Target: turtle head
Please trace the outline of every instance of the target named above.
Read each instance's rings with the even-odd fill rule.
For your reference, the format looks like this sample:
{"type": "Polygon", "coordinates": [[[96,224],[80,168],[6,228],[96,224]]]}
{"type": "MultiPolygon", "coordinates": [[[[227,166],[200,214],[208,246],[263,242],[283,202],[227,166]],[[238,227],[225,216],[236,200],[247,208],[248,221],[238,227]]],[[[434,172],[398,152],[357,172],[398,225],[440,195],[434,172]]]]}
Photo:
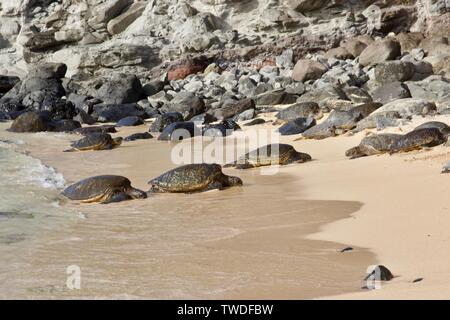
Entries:
{"type": "Polygon", "coordinates": [[[131,187],[129,187],[126,191],[126,192],[131,198],[136,199],[143,199],[147,198],[147,193],[138,189],[131,187]]]}
{"type": "Polygon", "coordinates": [[[228,186],[242,186],[243,182],[242,181],[239,177],[231,176],[226,176],[228,186]]]}
{"type": "Polygon", "coordinates": [[[118,146],[123,142],[123,138],[122,137],[118,137],[113,139],[115,145],[118,146]]]}
{"type": "Polygon", "coordinates": [[[345,155],[351,159],[359,158],[360,157],[364,157],[365,155],[362,151],[360,147],[358,146],[356,146],[346,151],[345,155]]]}
{"type": "Polygon", "coordinates": [[[294,149],[292,153],[291,153],[289,161],[287,161],[287,163],[291,163],[295,162],[300,163],[306,162],[312,160],[312,158],[309,154],[295,151],[294,149]]]}

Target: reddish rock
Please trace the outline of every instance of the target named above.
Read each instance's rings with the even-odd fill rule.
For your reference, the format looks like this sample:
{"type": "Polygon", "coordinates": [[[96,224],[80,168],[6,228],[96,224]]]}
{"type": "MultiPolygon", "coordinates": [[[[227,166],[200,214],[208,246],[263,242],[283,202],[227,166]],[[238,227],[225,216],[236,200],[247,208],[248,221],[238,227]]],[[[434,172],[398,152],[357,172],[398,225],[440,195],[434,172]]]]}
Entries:
{"type": "Polygon", "coordinates": [[[309,80],[315,80],[319,78],[327,71],[327,67],[321,63],[316,61],[303,59],[297,62],[294,68],[292,77],[295,81],[299,81],[303,82],[309,80]]]}
{"type": "Polygon", "coordinates": [[[168,74],[168,81],[184,79],[191,74],[196,74],[194,73],[202,72],[206,69],[209,64],[209,60],[204,57],[200,57],[196,58],[190,58],[184,59],[176,63],[170,67],[168,74]]]}

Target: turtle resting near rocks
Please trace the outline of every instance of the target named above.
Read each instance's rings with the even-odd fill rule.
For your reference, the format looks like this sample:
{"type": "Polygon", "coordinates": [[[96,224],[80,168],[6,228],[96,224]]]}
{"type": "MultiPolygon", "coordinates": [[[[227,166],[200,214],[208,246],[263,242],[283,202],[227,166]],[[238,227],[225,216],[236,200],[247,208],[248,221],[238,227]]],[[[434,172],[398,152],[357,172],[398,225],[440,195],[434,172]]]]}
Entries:
{"type": "Polygon", "coordinates": [[[302,163],[312,159],[310,155],[296,151],[293,146],[286,144],[270,144],[254,150],[246,154],[233,163],[225,165],[224,167],[234,167],[237,169],[245,169],[271,165],[285,165],[293,163],[302,163]]]}
{"type": "Polygon", "coordinates": [[[94,133],[72,143],[71,145],[72,149],[65,150],[64,152],[84,151],[91,150],[110,150],[116,148],[122,144],[123,138],[120,137],[116,138],[112,138],[110,134],[104,133],[94,133]]]}
{"type": "Polygon", "coordinates": [[[413,130],[415,130],[429,128],[435,128],[439,129],[442,134],[446,137],[448,138],[450,135],[450,126],[442,122],[436,121],[428,121],[430,122],[426,122],[421,125],[420,125],[413,130]]]}
{"type": "Polygon", "coordinates": [[[372,135],[364,138],[359,145],[346,151],[346,156],[351,159],[378,154],[387,153],[391,153],[406,152],[420,149],[423,147],[432,147],[444,143],[446,139],[438,128],[425,128],[420,129],[414,130],[404,135],[398,134],[382,134],[372,135]]]}
{"type": "Polygon", "coordinates": [[[132,199],[142,199],[147,197],[146,192],[133,188],[129,179],[125,177],[113,175],[102,175],[88,178],[80,181],[68,187],[63,191],[63,195],[72,200],[79,200],[85,203],[99,202],[104,204],[132,199]]]}
{"type": "Polygon", "coordinates": [[[229,187],[242,185],[242,181],[239,177],[229,176],[224,174],[220,165],[216,164],[210,164],[202,163],[200,164],[192,164],[184,165],[168,171],[149,181],[151,187],[149,192],[189,193],[206,191],[216,189],[220,190],[229,187]]]}

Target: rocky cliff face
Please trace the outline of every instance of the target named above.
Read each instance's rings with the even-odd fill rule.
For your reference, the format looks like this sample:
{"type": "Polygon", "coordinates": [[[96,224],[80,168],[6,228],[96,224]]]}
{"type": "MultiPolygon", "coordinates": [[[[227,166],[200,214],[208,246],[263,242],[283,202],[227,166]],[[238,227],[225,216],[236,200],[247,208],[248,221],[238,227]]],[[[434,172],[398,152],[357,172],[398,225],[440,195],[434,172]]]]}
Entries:
{"type": "Polygon", "coordinates": [[[79,72],[101,74],[112,70],[135,73],[144,76],[153,68],[178,59],[188,54],[206,53],[211,56],[219,56],[226,60],[250,60],[257,64],[273,59],[275,54],[287,48],[293,49],[300,59],[305,52],[335,47],[343,38],[363,34],[382,34],[405,31],[439,34],[448,33],[449,28],[450,4],[448,0],[387,0],[381,1],[361,0],[324,0],[198,0],[192,1],[164,0],[0,0],[0,74],[24,75],[30,66],[42,61],[63,62],[67,64],[69,76],[79,72]]]}

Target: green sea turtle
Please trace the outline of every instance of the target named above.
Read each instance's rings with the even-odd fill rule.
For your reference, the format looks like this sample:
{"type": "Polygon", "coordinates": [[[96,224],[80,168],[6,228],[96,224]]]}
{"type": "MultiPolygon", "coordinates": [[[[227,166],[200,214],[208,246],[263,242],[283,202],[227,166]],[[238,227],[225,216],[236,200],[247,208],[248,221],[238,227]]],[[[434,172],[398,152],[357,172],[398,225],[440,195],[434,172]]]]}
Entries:
{"type": "Polygon", "coordinates": [[[116,138],[112,138],[110,134],[104,133],[94,133],[72,143],[71,145],[72,149],[65,150],[64,152],[82,151],[93,150],[108,150],[116,148],[122,144],[123,138],[120,137],[116,138]]]}
{"type": "Polygon", "coordinates": [[[420,129],[414,130],[404,135],[398,134],[382,134],[372,135],[364,138],[359,145],[346,151],[346,156],[351,159],[378,154],[387,153],[391,153],[406,152],[420,149],[423,147],[432,147],[444,143],[446,139],[438,128],[425,128],[420,129]]]}
{"type": "Polygon", "coordinates": [[[184,193],[189,193],[205,191],[216,189],[222,189],[227,187],[238,186],[242,185],[242,180],[237,177],[225,175],[222,171],[221,165],[215,164],[210,164],[202,163],[200,164],[192,164],[184,165],[168,171],[149,181],[151,187],[149,192],[161,192],[184,193]]]}
{"type": "Polygon", "coordinates": [[[223,167],[234,167],[237,169],[245,169],[263,166],[274,165],[285,165],[293,163],[302,163],[311,160],[311,156],[308,154],[296,151],[293,146],[286,144],[270,144],[254,150],[246,154],[234,162],[226,165],[223,167]]]}
{"type": "Polygon", "coordinates": [[[63,195],[72,200],[79,200],[84,203],[99,202],[104,204],[113,202],[117,202],[132,199],[142,199],[147,197],[147,194],[143,191],[133,188],[129,179],[125,177],[113,175],[102,175],[88,178],[80,181],[68,187],[63,191],[63,195]]]}

